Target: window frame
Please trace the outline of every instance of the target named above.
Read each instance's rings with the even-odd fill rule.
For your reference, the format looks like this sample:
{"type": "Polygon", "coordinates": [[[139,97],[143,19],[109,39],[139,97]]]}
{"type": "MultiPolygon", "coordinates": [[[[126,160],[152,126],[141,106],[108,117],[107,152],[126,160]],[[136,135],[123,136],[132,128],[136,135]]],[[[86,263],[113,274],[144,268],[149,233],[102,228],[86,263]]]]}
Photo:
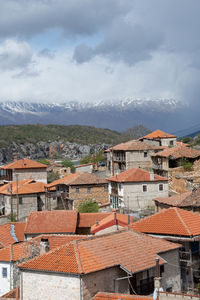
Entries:
{"type": "Polygon", "coordinates": [[[158,188],[159,193],[160,192],[164,191],[164,187],[163,183],[159,183],[158,188]],[[159,188],[162,187],[161,189],[159,188]]]}
{"type": "Polygon", "coordinates": [[[78,187],[76,187],[76,193],[79,194],[80,194],[80,191],[78,187]]]}
{"type": "Polygon", "coordinates": [[[7,272],[8,273],[7,267],[2,267],[2,278],[7,278],[8,276],[7,272]]]}
{"type": "Polygon", "coordinates": [[[142,187],[142,192],[148,192],[148,188],[147,184],[143,184],[142,187]]]}

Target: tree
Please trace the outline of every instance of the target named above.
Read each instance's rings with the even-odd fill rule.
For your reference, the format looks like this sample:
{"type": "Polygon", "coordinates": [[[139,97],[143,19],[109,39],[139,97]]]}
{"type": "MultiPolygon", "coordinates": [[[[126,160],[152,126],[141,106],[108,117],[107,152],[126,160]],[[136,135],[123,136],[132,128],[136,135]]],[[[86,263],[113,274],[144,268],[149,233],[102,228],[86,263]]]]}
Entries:
{"type": "Polygon", "coordinates": [[[102,150],[101,150],[95,155],[88,155],[84,157],[80,160],[80,164],[94,163],[96,164],[105,160],[104,154],[102,150]]]}
{"type": "Polygon", "coordinates": [[[78,212],[81,213],[94,213],[98,212],[99,208],[98,203],[92,200],[93,199],[90,199],[86,200],[80,203],[78,207],[78,212]]]}
{"type": "Polygon", "coordinates": [[[59,175],[58,172],[50,171],[51,172],[47,172],[47,179],[48,183],[50,183],[58,179],[59,179],[59,175]]]}
{"type": "Polygon", "coordinates": [[[39,163],[47,165],[50,165],[50,161],[48,159],[42,158],[38,160],[39,163]]]}
{"type": "Polygon", "coordinates": [[[62,166],[68,168],[69,167],[71,171],[71,173],[75,173],[75,169],[76,170],[74,165],[72,161],[66,159],[62,161],[61,164],[62,166]]]}

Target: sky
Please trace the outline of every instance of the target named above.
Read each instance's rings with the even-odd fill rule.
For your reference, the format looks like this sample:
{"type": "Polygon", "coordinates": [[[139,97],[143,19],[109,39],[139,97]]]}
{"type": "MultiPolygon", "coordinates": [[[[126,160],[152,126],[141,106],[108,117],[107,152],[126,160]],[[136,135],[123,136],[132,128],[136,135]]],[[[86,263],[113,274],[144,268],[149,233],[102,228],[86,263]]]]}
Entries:
{"type": "Polygon", "coordinates": [[[114,99],[119,99],[126,97],[147,99],[164,98],[171,98],[184,103],[198,104],[200,92],[200,40],[199,36],[200,20],[200,0],[194,0],[62,0],[0,0],[0,101],[15,100],[43,102],[49,102],[80,101],[84,102],[114,99]]]}

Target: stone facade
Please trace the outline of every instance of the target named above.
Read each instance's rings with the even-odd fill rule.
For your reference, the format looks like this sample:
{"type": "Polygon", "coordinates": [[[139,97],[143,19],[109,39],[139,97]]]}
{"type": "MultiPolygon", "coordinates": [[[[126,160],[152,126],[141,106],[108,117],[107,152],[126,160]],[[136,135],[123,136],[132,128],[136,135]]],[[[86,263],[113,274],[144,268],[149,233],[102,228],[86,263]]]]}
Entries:
{"type": "Polygon", "coordinates": [[[102,204],[108,202],[108,193],[107,184],[99,185],[91,185],[87,184],[89,185],[75,186],[70,186],[69,189],[69,198],[73,200],[74,204],[74,209],[77,209],[79,205],[81,202],[86,200],[91,199],[97,202],[102,204]]]}
{"type": "Polygon", "coordinates": [[[12,180],[15,181],[17,180],[16,175],[17,173],[18,177],[18,181],[30,179],[32,179],[40,182],[47,183],[47,172],[46,168],[35,168],[31,169],[20,169],[12,170],[12,180]]]}
{"type": "Polygon", "coordinates": [[[46,272],[40,272],[32,271],[34,272],[23,271],[21,274],[21,295],[20,299],[25,300],[42,300],[46,299],[51,300],[67,300],[71,299],[76,300],[81,300],[80,294],[81,290],[80,291],[81,282],[80,277],[71,275],[67,276],[67,274],[50,273],[46,272]]]}
{"type": "Polygon", "coordinates": [[[128,276],[127,275],[123,270],[118,267],[114,267],[106,269],[96,272],[85,275],[82,278],[82,292],[83,300],[90,300],[96,293],[100,291],[103,292],[113,292],[124,293],[129,294],[129,287],[128,280],[127,278],[123,280],[116,281],[117,278],[128,276]]]}
{"type": "Polygon", "coordinates": [[[121,183],[117,183],[116,191],[116,195],[114,197],[112,193],[112,188],[113,182],[109,183],[109,191],[110,199],[111,203],[118,202],[117,205],[113,205],[113,208],[124,207],[131,210],[136,211],[143,209],[154,207],[154,203],[153,199],[163,197],[168,197],[168,182],[166,181],[154,181],[150,182],[143,182],[121,183]],[[161,185],[163,186],[163,190],[159,191],[159,187],[161,185]],[[144,191],[142,186],[146,186],[146,190],[144,191]]]}
{"type": "MultiPolygon", "coordinates": [[[[42,194],[35,194],[19,195],[18,200],[19,198],[19,218],[17,218],[21,221],[25,220],[32,211],[37,211],[44,210],[45,208],[45,197],[44,193],[40,193],[42,194]]],[[[11,213],[11,202],[12,200],[13,209],[13,213],[16,217],[17,215],[17,199],[16,195],[11,196],[7,195],[1,195],[1,202],[5,204],[5,215],[10,215],[11,213]]]]}

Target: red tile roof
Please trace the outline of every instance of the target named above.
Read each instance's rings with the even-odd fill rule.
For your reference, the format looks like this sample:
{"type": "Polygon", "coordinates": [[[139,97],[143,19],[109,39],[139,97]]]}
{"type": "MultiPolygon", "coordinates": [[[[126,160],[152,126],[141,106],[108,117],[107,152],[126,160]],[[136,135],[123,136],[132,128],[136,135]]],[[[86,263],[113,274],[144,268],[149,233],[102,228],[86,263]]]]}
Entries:
{"type": "MultiPolygon", "coordinates": [[[[189,197],[192,193],[191,189],[190,191],[185,192],[180,194],[176,194],[170,197],[164,197],[152,199],[155,201],[159,203],[165,204],[171,206],[177,207],[181,207],[183,202],[184,202],[185,199],[189,197]]],[[[200,199],[200,190],[199,192],[199,201],[200,199]]],[[[188,204],[187,206],[189,206],[188,204]]],[[[191,204],[192,206],[192,203],[191,204]]],[[[200,203],[199,204],[200,206],[200,203]]]]}
{"type": "Polygon", "coordinates": [[[31,160],[27,158],[22,158],[24,159],[17,160],[9,164],[2,167],[0,168],[3,169],[24,169],[41,168],[45,168],[46,170],[47,166],[47,165],[42,164],[35,161],[31,160]]]}
{"type": "Polygon", "coordinates": [[[41,182],[37,182],[33,180],[25,180],[21,181],[18,181],[18,184],[16,181],[10,182],[0,187],[0,194],[9,195],[11,195],[11,191],[12,189],[12,194],[15,195],[18,193],[18,195],[29,194],[44,193],[45,191],[45,184],[41,182]]]}
{"type": "Polygon", "coordinates": [[[24,230],[26,223],[7,223],[9,224],[0,225],[0,248],[5,247],[9,245],[13,244],[19,241],[23,241],[24,239],[24,230]]]}
{"type": "Polygon", "coordinates": [[[168,181],[168,178],[162,177],[156,174],[154,174],[154,178],[155,179],[151,180],[151,174],[149,171],[139,168],[132,168],[130,169],[125,171],[120,173],[120,174],[113,176],[107,179],[108,181],[123,182],[143,182],[162,181],[168,181]]]}
{"type": "Polygon", "coordinates": [[[190,211],[185,210],[175,207],[170,207],[172,208],[165,209],[160,212],[145,218],[132,224],[131,228],[140,232],[147,233],[167,235],[171,235],[182,236],[192,237],[200,235],[200,215],[194,213],[190,211]]]}
{"type": "Polygon", "coordinates": [[[68,210],[57,210],[53,211],[49,211],[33,212],[32,211],[28,217],[27,222],[25,229],[25,234],[32,234],[53,233],[74,233],[76,232],[77,220],[77,213],[76,211],[68,210]]]}
{"type": "Polygon", "coordinates": [[[41,235],[34,238],[33,238],[21,243],[17,243],[12,245],[10,245],[4,248],[0,249],[0,261],[4,261],[8,262],[13,261],[18,261],[26,258],[30,258],[36,255],[36,256],[39,255],[39,251],[40,241],[43,239],[48,239],[49,243],[49,249],[52,250],[67,244],[75,240],[78,240],[87,238],[89,236],[83,235],[41,235]]]}
{"type": "MultiPolygon", "coordinates": [[[[122,231],[118,231],[111,234],[97,236],[81,240],[74,241],[71,243],[51,251],[45,254],[30,260],[19,265],[19,268],[46,271],[82,274],[86,274],[114,266],[122,266],[132,273],[134,273],[154,267],[155,267],[155,259],[163,252],[178,249],[180,245],[172,243],[135,232],[131,230],[124,230],[122,231]]],[[[164,264],[166,262],[160,257],[160,264],[164,264]]]]}
{"type": "Polygon", "coordinates": [[[75,168],[80,168],[81,167],[93,165],[94,166],[96,164],[92,163],[87,163],[85,164],[75,165],[75,168]]]}
{"type": "Polygon", "coordinates": [[[60,179],[56,180],[51,183],[46,185],[47,188],[62,184],[71,186],[72,185],[93,185],[104,184],[108,182],[104,179],[97,176],[96,175],[85,172],[76,172],[78,173],[68,175],[60,179]]]}
{"type": "Polygon", "coordinates": [[[115,225],[121,226],[123,227],[128,225],[130,221],[131,222],[137,221],[135,220],[137,219],[133,217],[129,217],[128,215],[112,212],[114,213],[109,214],[106,218],[103,219],[97,224],[94,223],[94,224],[91,229],[91,233],[94,234],[102,230],[115,225]]]}
{"type": "Polygon", "coordinates": [[[164,132],[160,130],[156,130],[150,133],[145,136],[144,136],[139,139],[154,139],[169,138],[176,138],[177,136],[170,134],[164,132]]]}
{"type": "Polygon", "coordinates": [[[20,299],[20,289],[21,288],[17,287],[16,288],[12,290],[0,297],[0,299],[16,299],[16,300],[20,299]]]}
{"type": "Polygon", "coordinates": [[[83,227],[81,228],[87,227],[85,228],[90,227],[103,219],[104,219],[109,215],[113,213],[109,212],[103,212],[101,213],[79,213],[79,215],[77,227],[83,227]]]}
{"type": "Polygon", "coordinates": [[[93,299],[94,300],[101,300],[105,299],[112,300],[124,300],[128,299],[133,300],[153,300],[153,297],[145,296],[132,295],[124,294],[114,293],[98,292],[93,299]]]}
{"type": "Polygon", "coordinates": [[[155,145],[154,145],[140,141],[136,140],[132,140],[127,142],[119,144],[113,147],[106,150],[106,152],[113,151],[111,150],[120,151],[137,151],[154,150],[163,150],[163,147],[155,145]]]}
{"type": "Polygon", "coordinates": [[[200,157],[200,151],[197,150],[189,147],[183,146],[178,146],[176,147],[168,148],[162,151],[157,152],[159,153],[152,154],[153,157],[157,156],[160,157],[170,157],[171,159],[186,158],[196,158],[200,157]]]}

